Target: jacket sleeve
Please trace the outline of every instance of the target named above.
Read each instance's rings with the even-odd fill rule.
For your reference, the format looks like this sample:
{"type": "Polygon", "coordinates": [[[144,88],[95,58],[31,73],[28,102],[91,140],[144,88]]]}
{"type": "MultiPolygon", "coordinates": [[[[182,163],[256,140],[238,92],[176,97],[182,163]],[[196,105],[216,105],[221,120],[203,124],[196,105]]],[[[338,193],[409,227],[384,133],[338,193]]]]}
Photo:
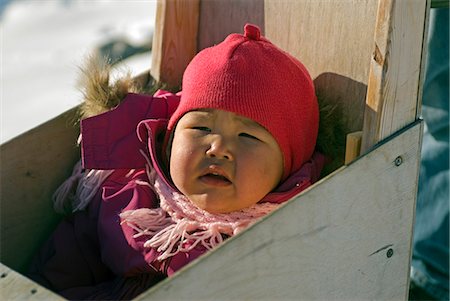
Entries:
{"type": "Polygon", "coordinates": [[[142,168],[145,164],[145,160],[140,153],[142,145],[137,136],[136,129],[140,121],[147,119],[168,119],[172,114],[178,105],[180,94],[174,94],[163,91],[159,91],[153,96],[134,94],[131,93],[127,95],[120,105],[110,111],[104,113],[93,117],[87,118],[81,121],[81,153],[83,168],[94,169],[123,169],[142,168]]]}

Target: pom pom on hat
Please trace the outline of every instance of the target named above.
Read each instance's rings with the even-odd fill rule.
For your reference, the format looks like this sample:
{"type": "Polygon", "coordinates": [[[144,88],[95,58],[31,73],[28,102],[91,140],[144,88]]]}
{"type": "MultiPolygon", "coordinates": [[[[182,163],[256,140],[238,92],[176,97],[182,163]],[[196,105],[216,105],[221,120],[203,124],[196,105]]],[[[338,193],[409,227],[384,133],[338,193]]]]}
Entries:
{"type": "Polygon", "coordinates": [[[295,58],[277,47],[261,35],[260,30],[256,25],[246,24],[244,28],[244,34],[230,34],[221,44],[205,49],[196,55],[187,67],[183,76],[181,101],[177,109],[170,119],[168,126],[168,132],[173,131],[179,119],[187,112],[203,108],[218,109],[232,112],[255,121],[269,131],[278,143],[283,155],[284,162],[283,179],[299,169],[313,154],[317,137],[319,118],[318,105],[312,80],[306,68],[295,58]]]}

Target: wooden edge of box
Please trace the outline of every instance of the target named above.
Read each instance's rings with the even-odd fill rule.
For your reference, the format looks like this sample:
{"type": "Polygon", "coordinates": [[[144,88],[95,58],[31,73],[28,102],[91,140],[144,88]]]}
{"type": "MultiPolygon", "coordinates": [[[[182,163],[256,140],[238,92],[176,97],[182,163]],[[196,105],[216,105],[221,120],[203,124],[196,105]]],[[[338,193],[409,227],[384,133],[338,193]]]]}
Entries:
{"type": "Polygon", "coordinates": [[[0,145],[0,181],[1,185],[0,220],[0,258],[1,262],[18,271],[23,272],[38,249],[61,218],[53,209],[52,195],[55,191],[72,172],[73,165],[80,159],[79,150],[76,142],[79,132],[76,123],[76,114],[77,108],[75,107],[44,123],[0,145]]]}
{"type": "Polygon", "coordinates": [[[26,300],[65,300],[64,298],[39,285],[33,281],[16,272],[8,267],[1,263],[0,264],[0,290],[1,300],[21,300],[19,301],[26,300]]]}

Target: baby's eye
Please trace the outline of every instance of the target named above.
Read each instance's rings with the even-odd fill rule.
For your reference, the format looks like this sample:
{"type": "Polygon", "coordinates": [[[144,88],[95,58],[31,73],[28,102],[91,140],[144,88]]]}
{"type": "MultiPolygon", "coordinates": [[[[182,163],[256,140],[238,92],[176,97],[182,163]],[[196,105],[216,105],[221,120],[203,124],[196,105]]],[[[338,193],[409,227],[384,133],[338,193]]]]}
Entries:
{"type": "Polygon", "coordinates": [[[260,141],[260,139],[255,136],[252,135],[247,133],[240,133],[239,136],[242,137],[248,138],[260,141]]]}
{"type": "Polygon", "coordinates": [[[192,129],[202,131],[211,132],[211,129],[207,127],[199,126],[196,126],[192,127],[192,129]]]}

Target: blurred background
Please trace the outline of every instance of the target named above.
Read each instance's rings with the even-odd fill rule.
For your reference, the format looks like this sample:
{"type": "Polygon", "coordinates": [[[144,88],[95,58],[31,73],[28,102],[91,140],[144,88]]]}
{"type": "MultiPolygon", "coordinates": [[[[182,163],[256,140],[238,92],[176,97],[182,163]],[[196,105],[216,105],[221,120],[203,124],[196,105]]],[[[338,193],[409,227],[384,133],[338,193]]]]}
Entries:
{"type": "Polygon", "coordinates": [[[156,0],[0,0],[0,143],[3,143],[79,104],[81,100],[81,94],[77,87],[77,79],[80,72],[79,68],[87,55],[94,54],[109,55],[114,62],[117,72],[130,71],[134,76],[151,68],[151,47],[155,20],[156,0]]]}

